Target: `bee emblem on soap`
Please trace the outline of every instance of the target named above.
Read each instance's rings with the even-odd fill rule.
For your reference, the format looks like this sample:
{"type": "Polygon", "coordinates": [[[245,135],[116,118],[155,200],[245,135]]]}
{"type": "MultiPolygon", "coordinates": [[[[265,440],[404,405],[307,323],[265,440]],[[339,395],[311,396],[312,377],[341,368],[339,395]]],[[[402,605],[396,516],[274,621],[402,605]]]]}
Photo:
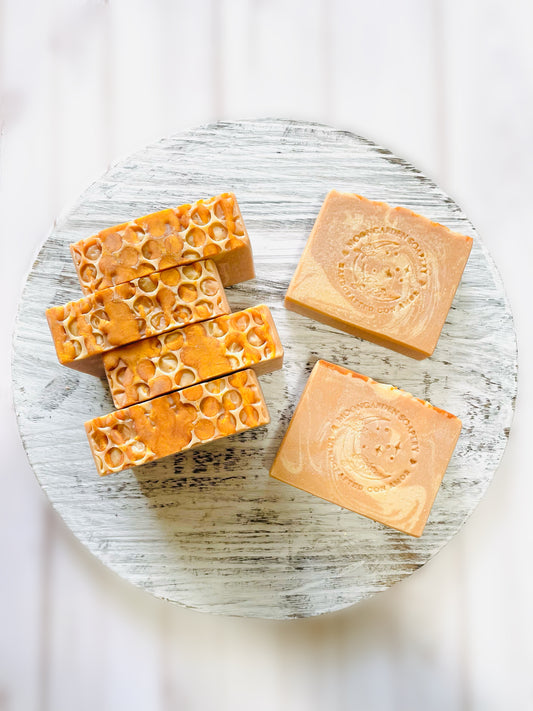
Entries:
{"type": "Polygon", "coordinates": [[[409,419],[392,406],[377,402],[362,402],[342,412],[332,425],[328,440],[328,458],[333,472],[342,479],[358,490],[373,493],[386,490],[399,485],[408,477],[417,462],[420,449],[416,432],[409,419]]]}
{"type": "Polygon", "coordinates": [[[338,278],[343,292],[351,302],[365,311],[386,314],[403,310],[419,296],[421,290],[426,286],[428,278],[428,267],[425,253],[415,238],[400,230],[390,227],[374,227],[354,235],[347,243],[342,251],[342,258],[337,267],[338,278]]]}

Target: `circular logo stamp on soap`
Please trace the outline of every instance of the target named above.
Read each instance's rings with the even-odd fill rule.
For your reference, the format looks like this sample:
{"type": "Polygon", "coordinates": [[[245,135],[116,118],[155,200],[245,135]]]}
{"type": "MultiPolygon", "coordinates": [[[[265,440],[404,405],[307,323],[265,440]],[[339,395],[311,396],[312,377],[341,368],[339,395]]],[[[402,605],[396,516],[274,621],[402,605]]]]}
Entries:
{"type": "Polygon", "coordinates": [[[367,312],[388,313],[407,308],[419,295],[421,290],[426,286],[428,277],[428,267],[424,250],[415,238],[400,230],[388,226],[370,228],[355,235],[349,239],[342,251],[342,258],[337,267],[337,274],[342,290],[350,301],[367,312]]]}
{"type": "Polygon", "coordinates": [[[333,473],[359,491],[376,492],[385,491],[401,484],[409,475],[418,462],[420,449],[417,434],[410,420],[402,413],[391,405],[378,402],[362,402],[342,412],[332,425],[327,444],[329,463],[333,473]]]}

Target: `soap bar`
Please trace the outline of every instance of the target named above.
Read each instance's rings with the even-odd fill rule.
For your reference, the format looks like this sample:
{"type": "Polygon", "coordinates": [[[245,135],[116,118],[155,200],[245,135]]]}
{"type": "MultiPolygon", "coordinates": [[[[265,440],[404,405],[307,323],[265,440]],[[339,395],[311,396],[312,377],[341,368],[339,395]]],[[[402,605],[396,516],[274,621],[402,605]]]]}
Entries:
{"type": "Polygon", "coordinates": [[[443,226],[402,207],[393,208],[382,202],[374,202],[357,195],[331,191],[326,197],[286,294],[285,305],[289,309],[355,335],[388,347],[415,358],[421,359],[433,353],[471,250],[472,238],[454,232],[443,226]]]}
{"type": "Polygon", "coordinates": [[[258,376],[282,367],[283,349],[268,307],[261,305],[181,328],[113,350],[104,356],[103,361],[115,407],[120,408],[134,404],[174,390],[252,366],[258,376]]]}
{"type": "Polygon", "coordinates": [[[116,347],[190,323],[208,319],[230,311],[216,267],[212,259],[155,273],[96,293],[65,305],[48,309],[46,313],[59,361],[63,364],[88,373],[98,375],[102,374],[101,354],[116,347]]]}
{"type": "Polygon", "coordinates": [[[453,415],[390,385],[385,385],[345,368],[320,360],[313,369],[270,472],[273,477],[393,528],[416,537],[421,536],[442,479],[460,434],[461,421],[453,415]]]}
{"type": "Polygon", "coordinates": [[[87,294],[161,270],[197,261],[209,257],[215,260],[224,286],[228,286],[254,277],[254,268],[250,242],[235,196],[230,192],[207,199],[154,213],[101,231],[70,246],[72,256],[83,293],[87,294]]]}
{"type": "Polygon", "coordinates": [[[200,384],[93,419],[85,424],[86,431],[98,473],[104,475],[158,459],[236,433],[269,423],[268,411],[256,375],[252,370],[244,370],[226,377],[200,384]]]}

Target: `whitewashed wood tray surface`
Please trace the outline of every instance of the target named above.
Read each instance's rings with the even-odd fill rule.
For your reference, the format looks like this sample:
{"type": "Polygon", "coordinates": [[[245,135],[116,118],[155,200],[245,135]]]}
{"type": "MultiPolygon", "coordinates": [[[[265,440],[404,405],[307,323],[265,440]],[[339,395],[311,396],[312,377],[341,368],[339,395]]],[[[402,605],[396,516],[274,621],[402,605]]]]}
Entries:
{"type": "Polygon", "coordinates": [[[199,610],[233,615],[282,618],[314,615],[346,607],[390,586],[422,566],[457,532],[483,496],[505,449],[514,406],[517,364],[515,333],[502,283],[485,246],[462,211],[435,184],[409,164],[362,137],[320,125],[280,120],[218,123],[161,140],[115,165],[83,194],[76,205],[59,219],[32,267],[21,300],[14,342],[14,399],[21,434],[32,468],[55,509],[82,543],[120,576],[156,595],[199,610]],[[272,309],[286,353],[284,369],[260,379],[271,415],[271,425],[105,479],[97,476],[83,427],[83,421],[114,409],[104,381],[59,366],[43,312],[47,307],[81,297],[67,245],[112,223],[228,190],[235,191],[253,244],[257,279],[228,289],[228,298],[234,310],[265,302],[272,309]],[[311,368],[320,356],[404,389],[458,415],[464,421],[462,434],[421,539],[414,539],[269,478],[268,471],[311,368]],[[284,310],[282,299],[324,196],[331,187],[403,205],[475,238],[472,254],[433,358],[418,362],[284,310]]]}

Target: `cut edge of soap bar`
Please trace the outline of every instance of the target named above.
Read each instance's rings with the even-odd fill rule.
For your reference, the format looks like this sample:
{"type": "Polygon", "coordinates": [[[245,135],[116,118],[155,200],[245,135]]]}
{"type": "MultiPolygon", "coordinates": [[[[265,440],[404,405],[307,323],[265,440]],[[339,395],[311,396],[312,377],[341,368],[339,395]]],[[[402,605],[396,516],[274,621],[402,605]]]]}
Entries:
{"type": "MultiPolygon", "coordinates": [[[[285,296],[284,304],[287,309],[350,334],[396,351],[404,355],[420,360],[432,355],[437,345],[450,308],[462,278],[473,244],[473,237],[452,230],[446,226],[402,206],[393,206],[383,201],[371,200],[358,194],[330,190],[325,197],[303,250],[285,296]],[[448,249],[462,250],[463,254],[454,262],[459,268],[454,281],[450,281],[445,301],[446,308],[437,319],[433,317],[431,330],[427,328],[415,338],[411,334],[404,342],[391,333],[387,333],[384,325],[383,330],[370,328],[356,308],[353,312],[353,321],[336,314],[316,307],[311,303],[313,299],[306,300],[304,290],[299,299],[297,292],[302,290],[298,283],[305,271],[306,261],[312,258],[313,245],[318,238],[318,234],[328,222],[328,212],[334,199],[354,200],[353,214],[364,214],[365,210],[385,211],[387,219],[383,219],[383,228],[392,226],[388,225],[389,214],[395,220],[411,220],[419,229],[424,225],[432,239],[442,240],[442,244],[449,244],[448,249]]],[[[380,218],[372,216],[378,223],[380,218]]],[[[340,310],[337,305],[332,310],[340,310]]],[[[346,295],[341,295],[342,299],[346,299],[346,295]]],[[[408,229],[405,234],[410,237],[408,229]]]]}
{"type": "Polygon", "coordinates": [[[325,360],[319,359],[315,364],[294,411],[287,429],[270,468],[269,474],[272,478],[296,488],[308,494],[316,496],[327,501],[382,525],[418,539],[422,535],[438,492],[458,441],[462,427],[462,423],[459,417],[422,399],[415,396],[409,392],[388,384],[381,383],[357,372],[325,360]],[[423,509],[424,513],[415,526],[403,528],[390,522],[381,521],[369,513],[352,508],[338,499],[313,491],[313,486],[305,486],[288,480],[289,477],[283,475],[283,471],[276,471],[284,468],[280,463],[284,447],[290,436],[293,425],[307,405],[305,401],[314,385],[314,381],[321,377],[321,371],[330,369],[344,376],[360,380],[379,390],[396,392],[400,395],[412,400],[454,423],[455,432],[449,437],[447,449],[448,453],[444,456],[442,471],[439,478],[434,479],[430,497],[426,501],[423,509]]]}
{"type": "Polygon", "coordinates": [[[87,374],[101,376],[104,372],[101,355],[118,347],[154,336],[187,324],[212,319],[214,311],[216,315],[229,314],[230,308],[215,264],[210,258],[193,263],[151,273],[130,282],[122,283],[60,306],[52,306],[45,311],[58,360],[61,364],[87,374]]]}
{"type": "Polygon", "coordinates": [[[103,355],[105,372],[115,407],[122,408],[174,391],[245,369],[251,368],[260,376],[282,368],[284,352],[270,309],[262,304],[205,321],[189,325],[115,349],[103,355]],[[240,346],[241,350],[231,351],[233,344],[240,346]]]}
{"type": "Polygon", "coordinates": [[[432,355],[434,348],[429,352],[416,349],[386,337],[380,333],[376,333],[371,331],[357,326],[344,320],[325,313],[310,306],[292,297],[287,293],[284,300],[284,305],[288,310],[348,334],[373,343],[377,345],[391,349],[401,354],[418,360],[422,360],[432,355]]]}
{"type": "Polygon", "coordinates": [[[247,369],[230,375],[193,386],[89,420],[84,425],[97,471],[102,476],[147,463],[270,423],[270,417],[258,379],[254,371],[247,369]]]}
{"type": "Polygon", "coordinates": [[[69,246],[82,292],[86,295],[165,269],[184,265],[209,258],[216,262],[223,285],[228,286],[255,278],[255,272],[251,243],[235,194],[228,192],[209,198],[148,214],[104,229],[69,246]]]}

